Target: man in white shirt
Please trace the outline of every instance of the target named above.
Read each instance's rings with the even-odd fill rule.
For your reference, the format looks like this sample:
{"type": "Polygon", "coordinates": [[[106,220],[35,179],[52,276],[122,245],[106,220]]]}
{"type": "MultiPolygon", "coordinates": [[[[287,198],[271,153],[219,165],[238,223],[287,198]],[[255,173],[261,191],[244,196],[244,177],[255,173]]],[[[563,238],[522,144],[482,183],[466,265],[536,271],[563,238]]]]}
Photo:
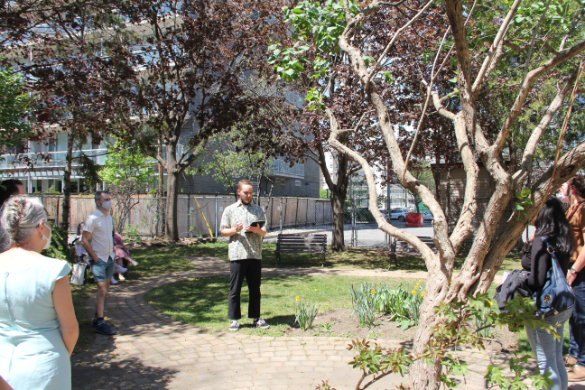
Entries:
{"type": "Polygon", "coordinates": [[[116,331],[112,329],[104,320],[104,313],[105,301],[110,283],[111,278],[114,272],[115,260],[115,256],[113,240],[113,221],[110,214],[111,204],[111,199],[108,191],[98,191],[95,195],[95,200],[97,208],[95,212],[88,216],[85,222],[82,240],[82,245],[86,250],[90,259],[89,263],[96,282],[98,287],[96,299],[96,311],[93,324],[96,329],[96,333],[107,335],[115,335],[116,331]]]}

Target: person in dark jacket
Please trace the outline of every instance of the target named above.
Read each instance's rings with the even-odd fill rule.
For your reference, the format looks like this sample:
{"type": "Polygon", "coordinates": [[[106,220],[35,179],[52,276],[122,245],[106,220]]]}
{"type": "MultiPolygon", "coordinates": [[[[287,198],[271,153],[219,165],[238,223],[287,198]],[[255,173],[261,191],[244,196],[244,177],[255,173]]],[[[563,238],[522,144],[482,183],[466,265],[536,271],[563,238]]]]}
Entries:
{"type": "MultiPolygon", "coordinates": [[[[540,237],[544,237],[555,250],[559,264],[566,276],[568,270],[571,253],[571,239],[569,233],[569,224],[565,215],[562,204],[557,198],[551,198],[545,202],[539,213],[535,222],[536,231],[533,240],[528,243],[521,262],[523,269],[531,272],[527,282],[527,287],[537,294],[545,285],[548,270],[552,268],[552,258],[548,251],[547,246],[540,237]]],[[[571,318],[572,310],[567,310],[561,313],[544,318],[544,321],[557,326],[557,332],[560,336],[560,340],[555,340],[554,336],[539,328],[526,327],[526,332],[541,374],[551,373],[550,378],[553,384],[548,390],[566,390],[568,386],[568,375],[564,364],[562,352],[564,324],[571,318]]]]}

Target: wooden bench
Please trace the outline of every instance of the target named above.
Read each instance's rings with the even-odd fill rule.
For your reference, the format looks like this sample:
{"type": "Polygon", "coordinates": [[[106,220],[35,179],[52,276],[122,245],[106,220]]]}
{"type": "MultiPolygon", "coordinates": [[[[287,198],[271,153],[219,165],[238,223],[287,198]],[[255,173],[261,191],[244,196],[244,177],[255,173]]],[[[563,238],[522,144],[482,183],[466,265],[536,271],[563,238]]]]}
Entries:
{"type": "Polygon", "coordinates": [[[322,253],[322,268],[325,264],[325,256],[327,241],[327,234],[311,234],[305,237],[305,236],[297,234],[278,234],[275,253],[276,253],[276,267],[278,267],[278,263],[280,260],[281,253],[322,253]]]}
{"type": "MultiPolygon", "coordinates": [[[[389,265],[388,269],[390,270],[392,265],[392,259],[394,262],[397,269],[398,266],[397,255],[414,255],[421,256],[420,252],[414,247],[408,243],[402,240],[394,239],[387,254],[389,258],[389,265]]],[[[438,250],[434,241],[431,237],[424,236],[419,237],[419,239],[433,250],[436,254],[438,250]]]]}

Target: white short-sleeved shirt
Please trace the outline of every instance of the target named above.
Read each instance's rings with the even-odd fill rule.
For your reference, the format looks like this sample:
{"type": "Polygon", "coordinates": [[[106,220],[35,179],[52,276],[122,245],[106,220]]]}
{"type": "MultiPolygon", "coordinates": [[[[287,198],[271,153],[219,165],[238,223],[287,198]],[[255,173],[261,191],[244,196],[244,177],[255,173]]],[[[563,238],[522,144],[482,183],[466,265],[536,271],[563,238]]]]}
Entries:
{"type": "Polygon", "coordinates": [[[107,261],[108,257],[115,259],[115,256],[113,240],[113,221],[110,214],[103,214],[98,208],[95,212],[88,216],[85,222],[84,230],[93,234],[90,243],[92,248],[100,260],[107,261]]]}

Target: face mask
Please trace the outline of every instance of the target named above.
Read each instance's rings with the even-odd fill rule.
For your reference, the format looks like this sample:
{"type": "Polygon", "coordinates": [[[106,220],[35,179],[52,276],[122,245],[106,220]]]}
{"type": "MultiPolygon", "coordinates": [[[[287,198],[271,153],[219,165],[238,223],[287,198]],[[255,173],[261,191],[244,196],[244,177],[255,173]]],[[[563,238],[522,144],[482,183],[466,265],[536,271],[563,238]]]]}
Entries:
{"type": "MultiPolygon", "coordinates": [[[[49,249],[51,242],[51,233],[49,233],[49,237],[47,238],[43,233],[41,237],[47,241],[43,249],[49,249]]],[[[49,227],[49,231],[51,232],[51,230],[49,227]]]]}
{"type": "Polygon", "coordinates": [[[111,201],[105,201],[103,202],[102,203],[102,208],[108,210],[112,209],[111,208],[111,201]]]}

